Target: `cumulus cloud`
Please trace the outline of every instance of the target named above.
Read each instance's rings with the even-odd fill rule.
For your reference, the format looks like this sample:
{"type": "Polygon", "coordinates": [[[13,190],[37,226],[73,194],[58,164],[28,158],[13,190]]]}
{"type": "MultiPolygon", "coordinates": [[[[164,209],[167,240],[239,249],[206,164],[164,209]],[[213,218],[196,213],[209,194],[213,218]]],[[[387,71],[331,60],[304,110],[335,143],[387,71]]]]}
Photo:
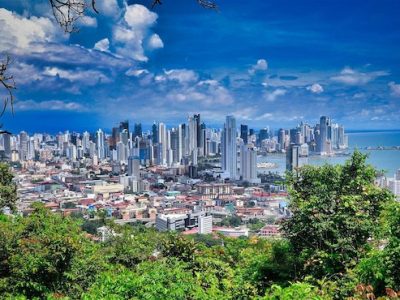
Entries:
{"type": "Polygon", "coordinates": [[[78,26],[95,27],[97,27],[97,19],[89,16],[83,16],[79,18],[77,22],[78,24],[78,26]]]}
{"type": "Polygon", "coordinates": [[[120,8],[117,0],[97,0],[96,3],[96,7],[100,13],[100,14],[113,17],[118,16],[120,12],[120,8]]]}
{"type": "Polygon", "coordinates": [[[95,85],[101,83],[106,83],[111,81],[106,75],[99,71],[95,70],[85,70],[79,69],[71,70],[67,70],[55,67],[46,67],[43,73],[44,75],[57,77],[68,80],[72,82],[77,82],[83,85],[95,85]]]}
{"type": "Polygon", "coordinates": [[[390,73],[386,71],[361,72],[353,69],[349,67],[345,67],[338,75],[331,77],[331,80],[348,85],[363,85],[369,82],[374,80],[379,77],[390,75],[390,73]]]}
{"type": "Polygon", "coordinates": [[[391,93],[392,96],[396,97],[400,97],[400,84],[396,84],[395,82],[390,82],[388,85],[390,89],[391,93]]]}
{"type": "Polygon", "coordinates": [[[145,69],[129,69],[129,70],[125,72],[125,75],[130,76],[139,77],[146,74],[149,74],[149,71],[145,69]]]}
{"type": "Polygon", "coordinates": [[[18,101],[14,103],[14,108],[19,111],[37,111],[41,110],[62,111],[82,111],[86,110],[82,104],[75,102],[66,102],[59,100],[39,101],[29,100],[24,101],[18,101]]]}
{"type": "Polygon", "coordinates": [[[281,89],[279,88],[271,92],[267,92],[264,94],[265,98],[268,102],[274,102],[277,98],[282,96],[286,94],[288,92],[284,89],[281,89]]]}
{"type": "Polygon", "coordinates": [[[320,84],[316,83],[315,84],[311,84],[313,85],[307,87],[306,89],[313,93],[318,94],[322,93],[324,90],[322,86],[320,84]]]}
{"type": "Polygon", "coordinates": [[[150,49],[154,49],[163,48],[164,46],[163,42],[159,36],[158,34],[152,34],[150,38],[149,37],[148,45],[150,49]]]}
{"type": "Polygon", "coordinates": [[[30,46],[34,43],[36,44],[61,41],[65,39],[67,35],[61,34],[57,26],[55,26],[49,18],[43,17],[37,17],[33,16],[29,18],[26,18],[2,8],[0,8],[0,34],[1,40],[0,47],[0,51],[17,51],[20,53],[26,53],[30,51],[30,46]]]}
{"type": "Polygon", "coordinates": [[[256,64],[252,66],[249,70],[250,75],[251,74],[254,74],[259,71],[266,71],[268,68],[268,64],[266,60],[264,59],[259,59],[256,64]]]}
{"type": "Polygon", "coordinates": [[[228,90],[217,82],[213,80],[206,81],[202,81],[196,84],[188,86],[184,86],[179,88],[174,89],[168,93],[167,98],[172,101],[181,102],[196,102],[203,105],[213,105],[211,104],[227,105],[231,104],[235,101],[232,96],[228,90]]]}
{"type": "Polygon", "coordinates": [[[95,43],[94,48],[95,49],[100,51],[107,52],[109,49],[110,43],[108,38],[103,38],[105,39],[99,40],[99,41],[95,43]]]}
{"type": "Polygon", "coordinates": [[[169,80],[176,81],[180,83],[184,83],[193,82],[198,80],[198,76],[197,73],[192,70],[184,69],[173,69],[169,70],[165,70],[164,73],[164,77],[169,80]]]}
{"type": "Polygon", "coordinates": [[[148,59],[145,53],[144,45],[147,45],[152,50],[164,47],[161,37],[151,32],[151,29],[155,24],[158,17],[156,13],[152,12],[142,5],[134,4],[126,7],[123,19],[119,21],[117,25],[114,26],[113,33],[113,42],[115,45],[116,52],[120,55],[131,58],[135,60],[146,62],[148,59]]]}

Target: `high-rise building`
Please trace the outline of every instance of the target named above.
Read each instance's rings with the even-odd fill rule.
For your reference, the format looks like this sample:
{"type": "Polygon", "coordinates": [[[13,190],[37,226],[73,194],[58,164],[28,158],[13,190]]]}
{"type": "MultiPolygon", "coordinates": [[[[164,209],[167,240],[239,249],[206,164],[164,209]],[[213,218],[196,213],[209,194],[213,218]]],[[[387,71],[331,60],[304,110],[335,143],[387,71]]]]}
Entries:
{"type": "Polygon", "coordinates": [[[320,133],[319,137],[320,141],[319,140],[320,149],[320,153],[322,154],[326,154],[331,152],[330,146],[331,146],[330,139],[331,141],[331,121],[329,117],[323,116],[320,119],[320,133]]]}
{"type": "Polygon", "coordinates": [[[288,149],[286,155],[286,170],[291,171],[295,171],[299,166],[299,160],[300,150],[300,146],[295,144],[291,144],[288,149]]]}
{"type": "Polygon", "coordinates": [[[242,139],[244,144],[247,145],[248,143],[248,125],[243,125],[243,123],[240,127],[240,138],[242,139]]]}
{"type": "Polygon", "coordinates": [[[221,138],[221,166],[223,171],[228,173],[230,178],[236,180],[237,178],[237,157],[236,126],[236,119],[232,116],[227,116],[224,126],[221,138]]]}
{"type": "Polygon", "coordinates": [[[27,159],[28,153],[28,148],[29,138],[26,132],[25,131],[21,131],[19,135],[19,156],[20,160],[24,161],[27,159]]]}
{"type": "Polygon", "coordinates": [[[140,178],[140,158],[137,156],[129,156],[128,161],[128,176],[132,176],[136,178],[138,181],[140,178]]]}
{"type": "Polygon", "coordinates": [[[167,163],[167,153],[168,145],[167,132],[166,127],[164,123],[159,123],[158,126],[158,142],[160,145],[159,152],[160,150],[161,163],[158,164],[166,165],[167,163]]]}
{"type": "Polygon", "coordinates": [[[158,143],[158,127],[155,122],[154,124],[153,122],[152,129],[152,143],[154,144],[158,143]]]}
{"type": "Polygon", "coordinates": [[[254,148],[250,148],[246,145],[241,145],[240,158],[240,174],[243,181],[246,181],[252,183],[259,183],[261,180],[257,178],[257,153],[254,148]]]}
{"type": "Polygon", "coordinates": [[[140,123],[135,123],[134,126],[134,132],[133,136],[134,138],[137,137],[142,137],[142,124],[140,123]]]}
{"type": "Polygon", "coordinates": [[[120,132],[121,132],[125,129],[128,133],[128,137],[129,135],[129,121],[127,120],[123,121],[121,121],[119,127],[120,132]]]}
{"type": "Polygon", "coordinates": [[[264,140],[269,138],[269,128],[264,128],[259,131],[258,140],[258,144],[261,145],[261,142],[264,140]]]}
{"type": "Polygon", "coordinates": [[[84,154],[85,154],[89,153],[90,147],[90,136],[89,132],[85,131],[83,134],[82,139],[82,146],[84,154]]]}
{"type": "Polygon", "coordinates": [[[191,154],[193,151],[197,151],[198,143],[198,122],[197,115],[193,116],[195,117],[189,117],[188,121],[189,135],[189,153],[187,154],[191,154]]]}
{"type": "Polygon", "coordinates": [[[199,216],[198,221],[198,230],[199,234],[211,234],[213,228],[212,215],[205,216],[201,215],[203,216],[199,216]]]}
{"type": "Polygon", "coordinates": [[[285,150],[286,146],[286,133],[285,129],[280,129],[278,133],[278,142],[280,145],[281,150],[285,150]]]}
{"type": "Polygon", "coordinates": [[[97,132],[96,141],[97,152],[97,156],[99,160],[103,160],[105,157],[105,143],[104,145],[105,139],[104,133],[100,128],[97,132]]]}

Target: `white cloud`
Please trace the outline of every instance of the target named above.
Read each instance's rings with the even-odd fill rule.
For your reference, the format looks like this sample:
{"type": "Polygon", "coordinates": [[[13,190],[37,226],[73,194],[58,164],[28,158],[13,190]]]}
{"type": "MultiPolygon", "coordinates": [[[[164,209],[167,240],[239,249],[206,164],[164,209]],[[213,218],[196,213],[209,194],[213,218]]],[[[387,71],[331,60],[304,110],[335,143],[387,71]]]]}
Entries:
{"type": "Polygon", "coordinates": [[[124,15],[124,19],[129,26],[136,29],[139,28],[145,28],[154,25],[158,17],[156,13],[152,12],[145,7],[145,6],[138,4],[132,4],[134,5],[127,6],[126,11],[124,15]]]}
{"type": "Polygon", "coordinates": [[[84,70],[80,69],[70,70],[66,70],[55,67],[46,67],[43,73],[44,75],[57,77],[68,80],[72,82],[79,82],[80,85],[90,85],[88,86],[95,85],[101,83],[107,83],[111,81],[106,75],[99,71],[95,70],[84,70]]]}
{"type": "Polygon", "coordinates": [[[267,92],[264,94],[265,98],[268,102],[274,102],[277,98],[286,94],[287,92],[286,90],[278,88],[278,89],[275,90],[269,93],[267,92]]]}
{"type": "Polygon", "coordinates": [[[399,97],[400,97],[400,84],[396,84],[395,82],[390,82],[388,85],[390,89],[392,96],[399,97]]]}
{"type": "Polygon", "coordinates": [[[369,82],[374,80],[379,77],[390,75],[389,72],[385,71],[362,72],[353,69],[349,67],[345,67],[340,73],[341,74],[331,77],[331,80],[341,83],[349,85],[363,85],[369,82]]]}
{"type": "Polygon", "coordinates": [[[108,38],[105,38],[101,40],[96,43],[95,42],[94,49],[101,51],[106,52],[110,49],[109,48],[110,43],[108,39],[108,38]]]}
{"type": "Polygon", "coordinates": [[[170,100],[180,102],[197,102],[201,104],[206,106],[216,104],[223,105],[227,105],[231,104],[235,101],[229,91],[214,80],[208,80],[206,81],[202,81],[194,85],[189,86],[185,86],[175,89],[168,93],[167,98],[170,100]]]}
{"type": "Polygon", "coordinates": [[[149,47],[151,50],[163,47],[163,43],[161,39],[158,35],[152,33],[150,28],[155,25],[158,15],[148,10],[145,6],[137,4],[126,6],[126,8],[123,19],[119,21],[117,25],[114,26],[113,31],[113,37],[112,41],[118,54],[138,61],[146,62],[148,59],[145,53],[145,46],[149,47]]]}
{"type": "Polygon", "coordinates": [[[148,42],[149,47],[150,49],[154,49],[163,48],[164,46],[163,42],[159,36],[158,34],[152,34],[148,42]]]}
{"type": "Polygon", "coordinates": [[[182,84],[184,83],[193,82],[198,80],[198,76],[197,73],[192,70],[184,69],[173,69],[169,70],[165,70],[164,72],[166,79],[174,81],[177,81],[182,84]]]}
{"type": "Polygon", "coordinates": [[[118,16],[120,12],[120,8],[117,0],[97,0],[96,3],[96,7],[100,14],[113,17],[118,16]]]}
{"type": "Polygon", "coordinates": [[[140,77],[142,75],[149,74],[149,71],[145,69],[129,69],[129,70],[125,72],[125,75],[129,76],[140,77]]]}
{"type": "Polygon", "coordinates": [[[0,47],[0,51],[9,51],[11,50],[26,53],[30,51],[30,47],[32,43],[38,44],[39,43],[62,41],[68,36],[62,33],[61,33],[58,27],[49,19],[45,17],[37,17],[33,16],[29,18],[25,18],[17,14],[2,8],[0,8],[0,34],[1,40],[0,47]]]}
{"type": "Polygon", "coordinates": [[[264,59],[259,59],[256,64],[252,66],[249,70],[249,73],[252,75],[256,73],[258,71],[266,71],[268,68],[268,64],[266,60],[264,59]]]}
{"type": "Polygon", "coordinates": [[[312,92],[312,93],[319,94],[323,92],[324,90],[322,86],[320,84],[316,83],[315,84],[311,84],[313,85],[307,87],[306,89],[312,92]]]}
{"type": "Polygon", "coordinates": [[[97,19],[89,16],[83,16],[79,18],[77,24],[78,22],[78,26],[95,27],[97,27],[97,19]]]}
{"type": "Polygon", "coordinates": [[[75,102],[66,102],[58,100],[41,101],[28,100],[24,101],[16,101],[14,105],[14,109],[18,111],[33,111],[42,110],[63,111],[84,111],[85,109],[83,105],[79,103],[75,102]]]}

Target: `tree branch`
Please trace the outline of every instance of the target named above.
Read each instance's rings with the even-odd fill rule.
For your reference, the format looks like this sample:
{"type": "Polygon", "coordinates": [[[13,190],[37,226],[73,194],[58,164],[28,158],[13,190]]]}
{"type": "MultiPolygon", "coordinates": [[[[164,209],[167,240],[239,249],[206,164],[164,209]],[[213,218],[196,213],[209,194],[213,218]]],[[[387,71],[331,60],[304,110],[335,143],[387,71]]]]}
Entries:
{"type": "Polygon", "coordinates": [[[14,80],[13,76],[8,75],[7,72],[7,68],[8,68],[11,61],[10,56],[7,55],[4,61],[0,63],[0,84],[5,88],[8,95],[8,96],[5,97],[2,110],[1,109],[0,116],[2,116],[3,115],[8,105],[12,106],[11,107],[12,112],[13,114],[13,108],[14,98],[13,93],[12,91],[16,89],[15,81],[14,80]]]}

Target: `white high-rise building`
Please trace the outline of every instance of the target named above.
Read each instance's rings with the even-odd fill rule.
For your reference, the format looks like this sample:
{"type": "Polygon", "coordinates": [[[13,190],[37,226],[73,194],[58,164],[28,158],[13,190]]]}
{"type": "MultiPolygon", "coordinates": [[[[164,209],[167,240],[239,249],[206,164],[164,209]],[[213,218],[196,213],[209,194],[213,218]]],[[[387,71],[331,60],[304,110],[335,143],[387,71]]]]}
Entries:
{"type": "Polygon", "coordinates": [[[90,147],[90,136],[89,132],[85,131],[83,134],[82,140],[82,144],[83,150],[85,154],[89,153],[90,147]]]}
{"type": "Polygon", "coordinates": [[[210,216],[200,216],[198,220],[198,229],[199,234],[211,234],[212,232],[213,227],[212,220],[212,215],[208,215],[210,216]]]}
{"type": "Polygon", "coordinates": [[[189,129],[189,154],[193,152],[195,149],[197,152],[197,122],[195,118],[193,117],[189,117],[188,121],[189,129]]]}
{"type": "Polygon", "coordinates": [[[250,148],[246,145],[241,145],[240,158],[240,172],[242,179],[243,180],[252,183],[260,183],[260,180],[261,179],[257,178],[257,153],[255,149],[251,148],[250,148]]]}
{"type": "Polygon", "coordinates": [[[236,121],[233,116],[227,116],[221,138],[221,166],[223,171],[229,173],[229,177],[234,180],[237,179],[237,138],[236,121]]]}
{"type": "Polygon", "coordinates": [[[139,180],[140,178],[140,160],[138,156],[130,156],[128,159],[128,176],[132,176],[136,178],[136,180],[139,180]]]}
{"type": "Polygon", "coordinates": [[[105,152],[104,137],[104,133],[100,128],[97,132],[96,147],[97,145],[97,155],[99,159],[99,160],[103,160],[105,157],[105,152]]]}
{"type": "Polygon", "coordinates": [[[166,127],[164,123],[159,123],[158,128],[158,141],[160,145],[161,157],[160,155],[161,160],[159,163],[163,165],[166,165],[167,163],[167,148],[168,144],[167,137],[167,132],[166,127]]]}

